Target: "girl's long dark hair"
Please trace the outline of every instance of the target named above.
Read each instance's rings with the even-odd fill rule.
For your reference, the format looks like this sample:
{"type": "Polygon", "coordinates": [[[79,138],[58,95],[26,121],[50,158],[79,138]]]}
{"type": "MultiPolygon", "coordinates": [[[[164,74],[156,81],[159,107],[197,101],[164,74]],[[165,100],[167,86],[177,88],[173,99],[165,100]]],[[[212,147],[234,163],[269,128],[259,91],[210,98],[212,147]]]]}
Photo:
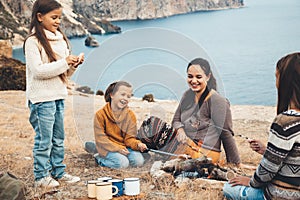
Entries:
{"type": "MultiPolygon", "coordinates": [[[[44,27],[43,26],[38,20],[37,14],[39,13],[43,15],[44,15],[56,9],[62,8],[62,5],[58,2],[54,0],[36,0],[33,6],[31,18],[31,21],[29,29],[29,35],[25,40],[23,46],[23,50],[25,53],[25,43],[28,37],[33,36],[37,38],[41,45],[44,49],[49,59],[49,63],[57,60],[55,54],[52,49],[50,44],[44,31],[44,27]]],[[[58,26],[58,30],[62,35],[68,46],[68,48],[70,47],[69,42],[67,38],[58,26]]],[[[61,74],[60,77],[64,83],[66,82],[66,78],[64,74],[61,74]]]]}
{"type": "MultiPolygon", "coordinates": [[[[188,65],[186,71],[188,71],[189,67],[193,65],[199,65],[204,72],[208,77],[210,74],[210,78],[208,82],[207,83],[207,87],[203,95],[201,96],[206,96],[211,89],[212,89],[216,90],[217,86],[216,80],[212,73],[210,65],[208,61],[202,58],[194,58],[188,65]]],[[[195,92],[194,92],[190,89],[189,89],[186,94],[185,98],[183,100],[182,105],[182,109],[184,110],[189,108],[193,105],[192,101],[193,102],[195,98],[195,92]]],[[[200,98],[198,103],[200,107],[204,100],[203,98],[200,98]]]]}
{"type": "Polygon", "coordinates": [[[293,101],[298,109],[300,108],[300,54],[298,51],[297,53],[293,53],[286,56],[282,58],[277,62],[276,69],[279,76],[278,84],[277,92],[278,90],[277,109],[277,114],[279,114],[289,109],[289,104],[290,106],[291,101],[293,101]]]}

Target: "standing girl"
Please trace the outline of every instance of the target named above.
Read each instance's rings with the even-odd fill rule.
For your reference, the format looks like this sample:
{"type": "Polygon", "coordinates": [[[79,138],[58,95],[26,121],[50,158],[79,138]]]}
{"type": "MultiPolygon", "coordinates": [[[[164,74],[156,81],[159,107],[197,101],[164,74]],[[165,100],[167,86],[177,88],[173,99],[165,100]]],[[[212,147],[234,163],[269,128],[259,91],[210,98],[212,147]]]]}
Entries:
{"type": "Polygon", "coordinates": [[[135,115],[128,107],[129,100],[132,95],[132,87],[128,82],[121,81],[110,84],[105,93],[106,105],[96,112],[94,120],[94,132],[96,144],[88,142],[84,145],[87,151],[97,153],[95,157],[97,164],[108,167],[117,169],[120,168],[126,168],[130,165],[135,167],[142,166],[144,162],[144,157],[139,151],[143,152],[147,149],[146,145],[136,138],[137,132],[137,124],[135,115]]]}
{"type": "Polygon", "coordinates": [[[69,175],[65,171],[66,166],[63,164],[64,156],[64,100],[67,96],[67,90],[66,86],[69,76],[73,74],[78,65],[83,62],[83,56],[79,56],[69,55],[69,47],[66,36],[61,32],[59,27],[62,15],[62,6],[56,0],[36,0],[33,6],[30,28],[30,34],[24,43],[24,50],[26,62],[26,95],[30,111],[30,116],[29,120],[36,133],[33,150],[35,186],[52,187],[60,186],[58,180],[70,183],[80,181],[79,177],[69,175]]]}

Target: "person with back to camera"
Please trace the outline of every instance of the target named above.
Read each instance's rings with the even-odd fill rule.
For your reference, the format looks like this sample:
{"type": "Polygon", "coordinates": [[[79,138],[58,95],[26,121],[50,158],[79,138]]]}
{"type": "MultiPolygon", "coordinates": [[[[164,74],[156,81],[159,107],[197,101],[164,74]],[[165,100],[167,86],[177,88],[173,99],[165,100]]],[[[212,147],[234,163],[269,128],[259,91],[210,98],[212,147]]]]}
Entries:
{"type": "Polygon", "coordinates": [[[144,158],[141,152],[147,151],[147,146],[136,138],[137,132],[137,123],[135,114],[129,109],[128,105],[129,101],[132,96],[132,86],[128,83],[124,81],[118,81],[109,85],[105,92],[105,101],[107,102],[105,106],[96,112],[94,119],[94,135],[96,144],[92,142],[85,142],[85,149],[91,153],[95,153],[95,159],[98,165],[117,169],[122,168],[126,168],[130,165],[136,167],[142,166],[144,163],[144,158]]]}
{"type": "Polygon", "coordinates": [[[23,46],[26,62],[26,96],[30,110],[30,115],[29,120],[36,133],[33,150],[35,187],[56,187],[60,185],[57,180],[69,183],[79,182],[80,178],[69,174],[65,172],[66,165],[63,164],[64,156],[64,100],[67,96],[67,87],[68,77],[72,75],[78,66],[84,59],[84,55],[80,53],[80,56],[70,55],[68,39],[60,30],[60,25],[62,14],[62,8],[61,4],[54,0],[36,0],[33,6],[30,28],[30,34],[26,39],[23,46]]]}
{"type": "Polygon", "coordinates": [[[277,62],[276,71],[276,84],[278,96],[277,103],[277,114],[270,128],[267,146],[263,145],[259,140],[249,140],[250,146],[253,150],[264,155],[252,178],[241,176],[235,177],[225,184],[223,190],[224,194],[227,199],[253,199],[257,200],[264,199],[289,199],[291,200],[300,199],[300,161],[299,157],[300,153],[300,52],[287,54],[277,62]]]}
{"type": "Polygon", "coordinates": [[[184,94],[179,104],[172,121],[172,125],[177,131],[176,139],[181,143],[177,148],[177,152],[188,154],[193,158],[198,158],[204,155],[212,159],[212,163],[218,163],[220,157],[221,147],[221,142],[225,150],[227,161],[238,165],[244,168],[244,166],[241,162],[237,147],[233,137],[232,120],[229,101],[216,92],[216,80],[212,73],[210,65],[207,60],[200,58],[196,58],[189,63],[187,69],[187,81],[189,88],[184,94]]]}

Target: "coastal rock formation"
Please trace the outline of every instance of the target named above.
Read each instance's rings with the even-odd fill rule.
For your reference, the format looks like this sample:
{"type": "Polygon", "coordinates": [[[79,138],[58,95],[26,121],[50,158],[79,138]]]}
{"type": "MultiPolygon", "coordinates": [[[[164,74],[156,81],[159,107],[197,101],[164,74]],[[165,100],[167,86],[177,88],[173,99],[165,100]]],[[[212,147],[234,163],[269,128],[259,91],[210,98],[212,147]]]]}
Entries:
{"type": "Polygon", "coordinates": [[[17,60],[12,58],[12,45],[10,41],[11,40],[0,40],[0,90],[25,90],[26,84],[26,69],[25,64],[17,60]]]}
{"type": "MultiPolygon", "coordinates": [[[[10,39],[14,46],[21,46],[25,37],[28,33],[28,29],[30,22],[33,1],[29,0],[20,1],[6,0],[0,0],[0,39],[10,39]]],[[[79,13],[75,13],[73,9],[74,6],[72,0],[60,0],[63,7],[63,16],[62,18],[61,27],[66,36],[70,38],[75,37],[81,37],[85,36],[90,33],[95,34],[100,34],[114,32],[120,32],[120,28],[112,25],[109,21],[108,23],[110,26],[106,25],[103,29],[100,24],[83,16],[79,13]],[[109,29],[105,30],[105,27],[113,28],[115,30],[109,29]]]]}
{"type": "Polygon", "coordinates": [[[166,17],[179,14],[201,11],[215,10],[231,8],[236,8],[240,7],[244,5],[243,0],[200,0],[196,1],[190,0],[159,0],[155,1],[143,0],[73,0],[74,4],[74,10],[78,13],[80,13],[90,19],[106,19],[110,21],[123,20],[149,19],[166,17]]]}
{"type": "MultiPolygon", "coordinates": [[[[88,29],[87,29],[79,22],[75,20],[69,16],[68,15],[64,15],[62,19],[61,27],[64,33],[68,38],[77,37],[81,37],[87,34],[88,34],[88,29]]],[[[99,33],[101,34],[101,32],[96,32],[99,33]]]]}
{"type": "Polygon", "coordinates": [[[98,41],[92,36],[90,34],[85,40],[85,45],[91,47],[98,47],[99,45],[98,41]]]}
{"type": "Polygon", "coordinates": [[[76,87],[75,90],[76,91],[87,94],[94,94],[94,92],[90,87],[86,86],[78,86],[80,87],[76,87]]]}
{"type": "Polygon", "coordinates": [[[96,24],[103,28],[104,29],[104,33],[119,33],[121,32],[121,28],[115,25],[114,25],[108,21],[104,19],[100,20],[95,20],[96,24]]]}
{"type": "Polygon", "coordinates": [[[154,95],[152,94],[145,94],[142,99],[143,101],[154,102],[155,102],[154,97],[154,95]]]}
{"type": "Polygon", "coordinates": [[[0,55],[10,58],[12,57],[12,45],[10,41],[11,40],[0,40],[0,55]]]}
{"type": "MultiPolygon", "coordinates": [[[[192,12],[214,10],[232,8],[237,8],[243,6],[243,0],[200,0],[196,1],[190,0],[158,0],[154,1],[144,0],[59,0],[63,7],[62,29],[66,34],[68,38],[72,37],[85,36],[90,33],[93,34],[116,33],[121,32],[121,28],[111,24],[110,21],[123,20],[149,19],[166,17],[174,15],[192,12]]],[[[14,46],[21,45],[27,34],[30,21],[33,1],[31,0],[16,1],[12,0],[0,0],[0,39],[10,39],[14,46]]]]}
{"type": "Polygon", "coordinates": [[[103,96],[104,94],[104,92],[103,91],[99,89],[98,91],[97,89],[96,95],[103,96]]]}
{"type": "Polygon", "coordinates": [[[21,37],[22,38],[25,36],[27,32],[25,28],[24,29],[24,24],[28,23],[26,15],[30,16],[30,13],[26,13],[25,10],[31,12],[30,8],[27,1],[25,1],[21,3],[18,1],[9,0],[3,1],[5,0],[0,0],[0,39],[5,39],[3,40],[10,39],[12,42],[16,39],[21,37]]]}
{"type": "Polygon", "coordinates": [[[19,61],[12,58],[8,58],[4,56],[1,55],[0,58],[0,90],[25,90],[26,86],[26,69],[25,64],[19,61]]]}

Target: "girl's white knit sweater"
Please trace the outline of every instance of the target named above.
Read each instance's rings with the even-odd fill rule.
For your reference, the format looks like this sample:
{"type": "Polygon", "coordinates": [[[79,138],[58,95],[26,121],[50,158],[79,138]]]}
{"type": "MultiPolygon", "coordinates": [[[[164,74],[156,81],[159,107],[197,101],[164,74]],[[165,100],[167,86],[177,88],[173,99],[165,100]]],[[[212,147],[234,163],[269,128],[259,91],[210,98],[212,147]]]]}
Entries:
{"type": "Polygon", "coordinates": [[[66,98],[67,94],[67,90],[66,86],[58,75],[65,73],[67,77],[71,76],[75,72],[75,68],[68,65],[65,58],[69,55],[69,50],[66,42],[63,38],[63,35],[57,30],[55,34],[49,31],[45,30],[46,35],[54,52],[58,61],[50,62],[46,53],[44,49],[35,36],[31,36],[26,40],[25,45],[26,72],[26,95],[27,99],[34,103],[50,101],[66,98]]]}

